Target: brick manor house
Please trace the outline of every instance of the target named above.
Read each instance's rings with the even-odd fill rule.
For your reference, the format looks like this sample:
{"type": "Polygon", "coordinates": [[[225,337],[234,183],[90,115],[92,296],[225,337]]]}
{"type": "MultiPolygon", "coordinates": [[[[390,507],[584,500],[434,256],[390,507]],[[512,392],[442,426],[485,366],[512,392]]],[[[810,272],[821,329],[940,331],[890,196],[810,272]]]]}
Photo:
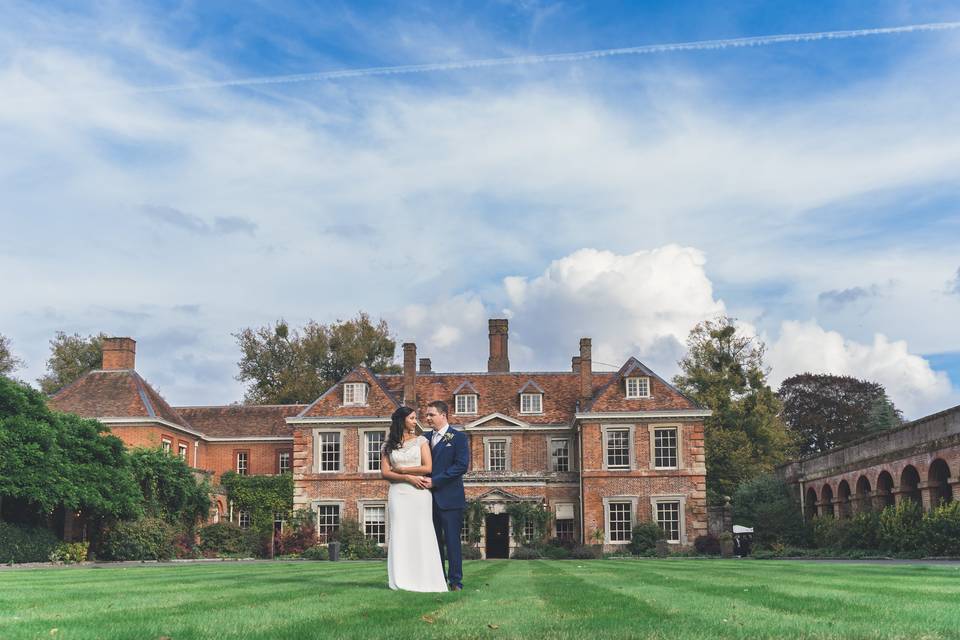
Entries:
{"type": "MultiPolygon", "coordinates": [[[[472,462],[465,478],[467,500],[482,500],[488,511],[480,545],[485,557],[508,557],[513,538],[506,509],[510,502],[530,501],[544,505],[553,514],[552,536],[588,543],[602,540],[608,551],[628,543],[634,523],[658,521],[671,543],[686,547],[707,530],[703,419],[710,414],[632,356],[615,372],[593,371],[590,338],[583,338],[568,372],[518,372],[509,370],[507,319],[490,319],[487,371],[435,373],[428,358],[417,359],[416,344],[403,344],[403,374],[376,374],[361,365],[309,405],[248,405],[172,407],[135,371],[135,341],[129,338],[106,338],[102,365],[51,397],[52,407],[100,420],[130,446],[159,446],[184,458],[193,467],[217,478],[229,469],[242,474],[294,474],[294,508],[314,510],[321,540],[345,519],[356,519],[368,535],[384,543],[389,524],[386,519],[387,484],[379,477],[380,453],[393,411],[403,404],[419,408],[438,398],[450,405],[450,424],[469,435],[472,462]]],[[[246,526],[246,517],[216,495],[210,520],[227,518],[246,526]]]]}

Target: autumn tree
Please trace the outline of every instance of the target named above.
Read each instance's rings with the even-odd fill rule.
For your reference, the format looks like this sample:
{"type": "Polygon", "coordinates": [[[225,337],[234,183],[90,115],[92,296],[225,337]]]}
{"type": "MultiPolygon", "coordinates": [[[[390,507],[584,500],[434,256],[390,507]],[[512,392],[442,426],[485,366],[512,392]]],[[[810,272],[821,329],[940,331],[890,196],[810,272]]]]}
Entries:
{"type": "Polygon", "coordinates": [[[379,373],[395,373],[401,370],[393,362],[397,342],[390,337],[388,325],[382,320],[374,324],[366,313],[360,312],[356,318],[324,325],[311,320],[300,330],[290,327],[283,319],[270,326],[244,329],[234,335],[241,350],[237,380],[249,383],[244,400],[253,404],[282,404],[310,401],[318,397],[351,370],[362,364],[379,373]]]}
{"type": "Polygon", "coordinates": [[[796,437],[801,456],[817,454],[849,443],[853,441],[902,424],[902,415],[889,398],[882,384],[849,376],[803,373],[784,380],[778,392],[783,408],[782,417],[796,437]]]}
{"type": "Polygon", "coordinates": [[[0,376],[8,376],[16,370],[23,366],[23,362],[13,355],[10,345],[10,339],[0,333],[0,376]]]}
{"type": "Polygon", "coordinates": [[[107,336],[102,333],[84,338],[78,334],[69,335],[61,331],[50,342],[51,354],[46,364],[47,373],[37,380],[42,391],[48,395],[52,395],[89,371],[99,368],[102,363],[102,342],[107,336]]]}
{"type": "Polygon", "coordinates": [[[725,496],[731,496],[740,484],[772,469],[787,459],[792,451],[791,437],[780,417],[780,401],[767,382],[768,371],[763,362],[765,346],[759,339],[737,330],[732,318],[723,317],[699,323],[691,332],[687,340],[688,354],[680,361],[681,373],[674,378],[675,385],[689,397],[712,411],[712,415],[705,419],[705,447],[708,499],[713,504],[722,503],[725,496]]]}

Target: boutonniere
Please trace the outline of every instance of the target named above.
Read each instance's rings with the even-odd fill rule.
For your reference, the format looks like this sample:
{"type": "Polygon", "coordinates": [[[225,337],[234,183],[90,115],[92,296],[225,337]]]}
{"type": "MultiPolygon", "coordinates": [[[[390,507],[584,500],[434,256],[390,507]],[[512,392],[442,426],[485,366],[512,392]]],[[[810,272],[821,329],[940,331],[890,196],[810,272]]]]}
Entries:
{"type": "Polygon", "coordinates": [[[444,442],[448,442],[452,441],[453,437],[454,437],[452,433],[448,432],[443,435],[442,440],[444,442]]]}

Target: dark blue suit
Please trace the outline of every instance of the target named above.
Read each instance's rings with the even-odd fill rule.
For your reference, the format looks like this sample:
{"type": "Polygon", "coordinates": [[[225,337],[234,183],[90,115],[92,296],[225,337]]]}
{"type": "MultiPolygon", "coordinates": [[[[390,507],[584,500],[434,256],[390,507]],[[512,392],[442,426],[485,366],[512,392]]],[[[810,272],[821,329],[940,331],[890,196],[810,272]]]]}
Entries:
{"type": "MultiPolygon", "coordinates": [[[[464,491],[463,476],[467,470],[470,456],[467,436],[449,426],[444,435],[435,447],[432,447],[432,470],[433,520],[442,560],[446,563],[445,573],[448,583],[452,586],[462,586],[462,557],[460,537],[466,503],[464,491]]],[[[432,443],[433,433],[429,434],[432,443]]]]}

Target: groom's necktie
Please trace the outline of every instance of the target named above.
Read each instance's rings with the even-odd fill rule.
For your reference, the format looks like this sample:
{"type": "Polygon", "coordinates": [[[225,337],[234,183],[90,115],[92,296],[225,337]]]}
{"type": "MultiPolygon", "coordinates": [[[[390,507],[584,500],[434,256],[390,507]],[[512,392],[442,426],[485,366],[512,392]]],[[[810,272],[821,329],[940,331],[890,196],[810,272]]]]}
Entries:
{"type": "Polygon", "coordinates": [[[431,442],[431,447],[434,448],[436,447],[440,440],[440,433],[441,432],[437,431],[433,434],[432,444],[431,442]]]}

